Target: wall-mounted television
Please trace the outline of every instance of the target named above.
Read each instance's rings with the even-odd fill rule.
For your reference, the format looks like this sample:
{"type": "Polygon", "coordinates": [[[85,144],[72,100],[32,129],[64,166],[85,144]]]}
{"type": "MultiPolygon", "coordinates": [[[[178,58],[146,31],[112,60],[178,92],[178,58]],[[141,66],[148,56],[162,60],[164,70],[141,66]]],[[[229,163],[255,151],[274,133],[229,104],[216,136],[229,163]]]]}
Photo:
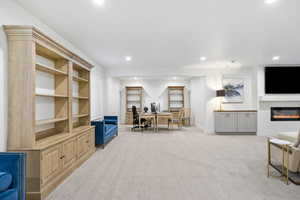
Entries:
{"type": "Polygon", "coordinates": [[[268,94],[300,94],[300,66],[292,66],[294,67],[288,66],[277,66],[275,67],[265,67],[265,93],[268,94]]]}

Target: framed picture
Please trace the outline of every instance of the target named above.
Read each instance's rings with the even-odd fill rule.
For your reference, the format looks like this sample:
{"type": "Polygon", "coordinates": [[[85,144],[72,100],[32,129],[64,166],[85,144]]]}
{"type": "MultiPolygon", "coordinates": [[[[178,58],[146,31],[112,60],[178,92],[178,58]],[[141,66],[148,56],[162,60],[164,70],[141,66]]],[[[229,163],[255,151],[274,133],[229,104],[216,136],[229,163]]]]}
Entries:
{"type": "Polygon", "coordinates": [[[240,78],[229,78],[223,77],[223,82],[222,80],[223,88],[225,91],[224,103],[242,103],[244,100],[244,79],[240,78]]]}

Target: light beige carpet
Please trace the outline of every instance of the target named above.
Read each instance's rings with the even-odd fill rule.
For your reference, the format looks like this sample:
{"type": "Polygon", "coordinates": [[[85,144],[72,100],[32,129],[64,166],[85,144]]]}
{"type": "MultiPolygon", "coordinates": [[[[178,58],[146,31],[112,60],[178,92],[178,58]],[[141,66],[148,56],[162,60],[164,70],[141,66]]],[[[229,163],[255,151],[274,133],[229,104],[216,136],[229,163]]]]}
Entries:
{"type": "Polygon", "coordinates": [[[295,200],[300,198],[300,187],[292,184],[287,186],[278,178],[266,178],[266,138],[254,136],[226,136],[206,135],[193,128],[185,128],[180,131],[162,131],[158,133],[147,132],[143,133],[136,132],[132,133],[126,130],[120,132],[119,136],[109,143],[104,150],[100,149],[83,165],[78,169],[48,197],[48,200],[243,200],[295,200]]]}

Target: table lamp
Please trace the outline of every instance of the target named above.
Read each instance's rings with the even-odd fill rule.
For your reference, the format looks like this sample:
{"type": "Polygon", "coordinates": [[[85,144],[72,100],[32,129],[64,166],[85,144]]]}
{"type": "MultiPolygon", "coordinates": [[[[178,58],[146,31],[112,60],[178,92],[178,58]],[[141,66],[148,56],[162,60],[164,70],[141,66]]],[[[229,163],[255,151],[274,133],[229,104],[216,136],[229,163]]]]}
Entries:
{"type": "MultiPolygon", "coordinates": [[[[220,99],[224,97],[225,97],[225,90],[223,89],[221,90],[217,90],[216,93],[216,97],[219,97],[220,99]]],[[[222,111],[222,103],[220,100],[220,111],[222,111]]]]}

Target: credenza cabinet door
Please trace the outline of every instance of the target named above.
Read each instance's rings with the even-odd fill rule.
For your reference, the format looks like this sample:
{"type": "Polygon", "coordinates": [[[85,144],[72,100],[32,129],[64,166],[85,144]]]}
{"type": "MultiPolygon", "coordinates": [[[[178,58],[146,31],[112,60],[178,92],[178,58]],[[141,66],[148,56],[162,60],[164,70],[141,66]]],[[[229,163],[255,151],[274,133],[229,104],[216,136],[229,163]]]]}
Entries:
{"type": "Polygon", "coordinates": [[[80,135],[77,139],[77,157],[80,158],[84,156],[90,149],[90,145],[91,139],[90,134],[82,134],[84,135],[80,135]]]}
{"type": "Polygon", "coordinates": [[[63,152],[63,167],[64,169],[68,168],[74,164],[76,160],[77,156],[77,141],[76,137],[73,138],[67,141],[62,144],[63,152]]]}
{"type": "Polygon", "coordinates": [[[241,112],[237,113],[238,117],[237,116],[238,124],[238,132],[243,132],[248,133],[257,132],[257,116],[256,112],[241,112]]]}
{"type": "Polygon", "coordinates": [[[41,178],[42,184],[46,184],[48,182],[52,179],[56,177],[62,170],[62,145],[60,144],[52,147],[43,151],[41,155],[42,156],[41,163],[42,166],[41,171],[41,178]]]}
{"type": "Polygon", "coordinates": [[[216,112],[215,115],[215,126],[216,132],[236,132],[237,128],[236,119],[236,113],[232,112],[216,112]]]}

